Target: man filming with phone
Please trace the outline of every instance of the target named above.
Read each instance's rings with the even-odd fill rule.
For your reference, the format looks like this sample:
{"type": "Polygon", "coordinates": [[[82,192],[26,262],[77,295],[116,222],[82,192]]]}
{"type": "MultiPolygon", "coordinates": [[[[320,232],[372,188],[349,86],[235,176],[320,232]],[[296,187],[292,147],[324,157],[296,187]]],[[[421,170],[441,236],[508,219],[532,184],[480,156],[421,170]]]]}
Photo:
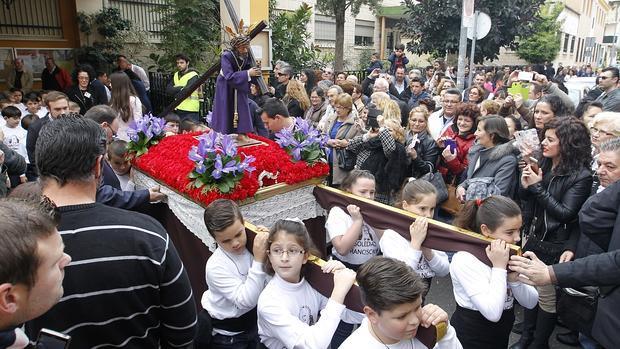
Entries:
{"type": "Polygon", "coordinates": [[[29,338],[18,328],[25,322],[43,314],[59,301],[63,293],[64,268],[70,263],[71,259],[64,251],[64,245],[58,231],[53,217],[36,204],[14,199],[2,199],[0,203],[0,349],[9,348],[29,348],[29,338]]]}

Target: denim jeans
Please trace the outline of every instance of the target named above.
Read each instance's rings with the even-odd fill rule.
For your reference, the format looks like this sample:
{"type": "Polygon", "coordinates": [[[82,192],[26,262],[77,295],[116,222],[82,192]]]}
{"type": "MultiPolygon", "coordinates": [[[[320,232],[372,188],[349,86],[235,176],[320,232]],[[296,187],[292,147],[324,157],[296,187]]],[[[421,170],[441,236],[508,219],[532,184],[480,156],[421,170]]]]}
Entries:
{"type": "Polygon", "coordinates": [[[579,341],[583,349],[601,349],[602,347],[595,341],[589,337],[581,333],[579,333],[579,341]]]}

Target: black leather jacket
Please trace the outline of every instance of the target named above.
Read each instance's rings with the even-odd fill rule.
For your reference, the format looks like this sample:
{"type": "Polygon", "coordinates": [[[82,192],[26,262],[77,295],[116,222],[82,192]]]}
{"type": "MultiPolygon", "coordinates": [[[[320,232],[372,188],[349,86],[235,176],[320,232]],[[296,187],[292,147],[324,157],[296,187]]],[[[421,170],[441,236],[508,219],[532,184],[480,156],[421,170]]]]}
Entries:
{"type": "MultiPolygon", "coordinates": [[[[411,162],[408,173],[411,176],[418,178],[429,172],[436,172],[436,165],[440,154],[440,150],[432,137],[425,131],[418,133],[418,141],[414,148],[416,151],[417,155],[416,159],[411,160],[411,162]]],[[[406,151],[409,151],[408,147],[411,143],[412,139],[408,133],[406,136],[406,151]]]]}
{"type": "MultiPolygon", "coordinates": [[[[553,257],[558,257],[565,250],[575,251],[579,235],[578,214],[581,208],[590,195],[592,187],[592,175],[590,169],[584,168],[565,174],[552,174],[551,168],[543,169],[543,181],[524,189],[519,192],[523,204],[524,230],[530,233],[530,238],[555,245],[550,247],[553,257]]],[[[536,247],[530,249],[526,244],[526,249],[536,252],[536,247]]],[[[550,251],[537,251],[546,253],[550,251]]]]}

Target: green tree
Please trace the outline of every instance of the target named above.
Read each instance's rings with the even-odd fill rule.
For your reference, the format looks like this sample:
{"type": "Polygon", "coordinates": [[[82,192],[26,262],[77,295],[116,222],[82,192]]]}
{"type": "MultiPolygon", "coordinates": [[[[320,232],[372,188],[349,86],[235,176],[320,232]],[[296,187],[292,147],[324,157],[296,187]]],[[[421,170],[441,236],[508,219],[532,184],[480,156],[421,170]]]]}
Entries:
{"type": "Polygon", "coordinates": [[[78,63],[88,63],[98,70],[109,70],[120,50],[124,50],[131,43],[136,42],[136,47],[142,48],[149,44],[143,41],[134,41],[135,37],[143,34],[144,30],[140,28],[130,21],[121,17],[120,9],[108,7],[102,9],[96,13],[88,14],[82,12],[78,13],[77,19],[80,32],[84,34],[86,38],[86,45],[76,49],[76,55],[78,63]]]}
{"type": "Polygon", "coordinates": [[[159,70],[170,71],[174,69],[174,56],[179,53],[184,53],[190,58],[192,66],[200,71],[204,70],[219,59],[220,48],[220,30],[219,1],[213,0],[167,0],[167,5],[162,7],[160,11],[163,15],[161,22],[163,28],[161,32],[162,38],[159,48],[163,51],[164,55],[151,54],[151,58],[157,63],[159,70]]]}
{"type": "Polygon", "coordinates": [[[311,36],[310,32],[307,30],[307,26],[311,19],[312,9],[309,5],[303,3],[298,9],[292,12],[283,11],[277,13],[272,9],[270,16],[270,25],[272,32],[273,61],[282,60],[292,65],[295,70],[299,71],[304,68],[316,68],[321,64],[318,61],[318,48],[309,43],[311,36]]]}
{"type": "Polygon", "coordinates": [[[561,44],[559,33],[564,22],[557,20],[564,7],[563,4],[546,4],[540,8],[540,15],[541,19],[535,26],[535,31],[532,35],[522,38],[518,42],[518,47],[516,52],[519,57],[530,63],[542,63],[554,60],[557,56],[560,50],[561,44]]]}
{"type": "Polygon", "coordinates": [[[352,16],[355,17],[359,12],[362,5],[368,5],[372,10],[376,10],[377,7],[381,5],[382,1],[376,0],[317,0],[316,7],[321,13],[335,17],[336,27],[335,54],[334,69],[337,71],[343,71],[344,32],[345,16],[346,10],[350,8],[352,16]]]}
{"type": "MultiPolygon", "coordinates": [[[[419,55],[426,54],[444,55],[446,53],[458,53],[462,0],[424,1],[404,0],[407,9],[405,18],[400,25],[401,32],[413,40],[407,45],[408,50],[419,55]]],[[[492,21],[491,30],[485,38],[477,41],[475,59],[475,63],[481,63],[485,60],[493,60],[497,58],[501,47],[516,49],[518,37],[527,37],[534,32],[535,25],[540,19],[538,11],[545,0],[475,0],[475,9],[487,13],[492,21]]],[[[472,44],[470,40],[468,46],[472,44]]]]}

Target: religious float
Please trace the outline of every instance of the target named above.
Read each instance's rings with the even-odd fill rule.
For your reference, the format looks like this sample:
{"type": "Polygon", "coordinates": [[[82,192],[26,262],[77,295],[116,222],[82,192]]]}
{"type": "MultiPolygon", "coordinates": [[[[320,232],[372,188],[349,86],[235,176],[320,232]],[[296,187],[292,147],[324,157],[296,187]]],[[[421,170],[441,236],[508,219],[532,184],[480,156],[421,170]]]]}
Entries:
{"type": "MultiPolygon", "coordinates": [[[[322,184],[329,170],[324,151],[325,139],[302,119],[297,119],[294,128],[284,130],[276,134],[276,141],[250,134],[250,139],[244,146],[238,146],[233,135],[226,135],[211,131],[164,137],[162,119],[146,115],[142,121],[131,126],[128,150],[133,158],[133,179],[138,188],[161,187],[161,191],[167,195],[166,206],[159,216],[170,235],[184,263],[191,282],[197,304],[206,288],[204,269],[208,258],[216,246],[203,221],[204,209],[210,202],[220,198],[228,198],[238,202],[246,222],[248,246],[252,246],[253,238],[257,232],[256,225],[271,226],[279,219],[296,217],[303,220],[319,250],[326,254],[325,217],[330,208],[337,206],[346,209],[347,205],[354,204],[361,208],[365,221],[377,229],[393,229],[409,239],[409,225],[417,218],[414,214],[346,193],[322,184]]],[[[445,251],[467,251],[490,265],[485,249],[491,239],[431,219],[424,246],[445,251]]],[[[323,256],[313,256],[306,278],[320,292],[329,297],[334,281],[320,271],[323,256]]],[[[430,347],[446,333],[445,324],[428,329],[420,328],[417,337],[430,347]]],[[[362,312],[363,307],[358,288],[354,286],[344,302],[348,308],[362,312]]],[[[511,246],[513,253],[520,253],[518,246],[511,246]]]]}
{"type": "MultiPolygon", "coordinates": [[[[333,207],[346,208],[350,203],[359,206],[366,222],[380,231],[391,228],[409,240],[409,225],[418,217],[414,214],[346,193],[322,184],[329,171],[325,153],[326,139],[301,119],[296,119],[294,127],[281,129],[274,141],[238,129],[243,121],[239,99],[247,86],[238,86],[233,75],[240,71],[225,73],[225,62],[216,64],[183,90],[157,118],[148,115],[138,124],[131,126],[129,151],[133,157],[133,178],[138,189],[159,186],[168,199],[158,217],[167,230],[183,262],[190,280],[197,306],[206,288],[205,275],[205,263],[216,246],[203,221],[204,207],[218,198],[227,198],[238,202],[245,220],[248,237],[247,245],[250,250],[259,225],[270,227],[280,218],[299,218],[304,222],[318,250],[326,254],[325,214],[333,207]],[[220,78],[226,74],[233,85],[226,87],[228,97],[222,103],[233,101],[232,108],[225,108],[228,115],[213,115],[229,123],[221,127],[222,134],[212,130],[207,132],[164,137],[162,118],[173,110],[208,78],[219,72],[220,78]],[[227,130],[240,131],[240,138],[225,134],[227,130]]],[[[430,219],[427,236],[422,246],[445,251],[468,251],[487,264],[492,265],[484,250],[492,240],[479,235],[430,219]]],[[[268,26],[264,21],[245,29],[229,0],[224,0],[225,4],[235,28],[227,30],[231,37],[231,47],[249,45],[250,40],[268,26]]],[[[333,287],[333,278],[320,270],[324,256],[312,256],[304,277],[317,290],[328,298],[333,287]]],[[[416,337],[430,349],[446,333],[447,327],[444,322],[428,328],[419,327],[416,337]]],[[[355,284],[348,293],[344,303],[349,309],[363,312],[359,289],[355,284]]],[[[241,67],[256,67],[252,49],[247,51],[241,62],[237,67],[245,74],[241,67]]],[[[267,85],[260,75],[252,78],[248,71],[247,77],[254,79],[263,94],[267,94],[267,85]]],[[[519,247],[511,246],[511,253],[520,253],[519,247]]]]}

